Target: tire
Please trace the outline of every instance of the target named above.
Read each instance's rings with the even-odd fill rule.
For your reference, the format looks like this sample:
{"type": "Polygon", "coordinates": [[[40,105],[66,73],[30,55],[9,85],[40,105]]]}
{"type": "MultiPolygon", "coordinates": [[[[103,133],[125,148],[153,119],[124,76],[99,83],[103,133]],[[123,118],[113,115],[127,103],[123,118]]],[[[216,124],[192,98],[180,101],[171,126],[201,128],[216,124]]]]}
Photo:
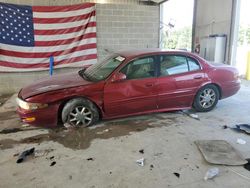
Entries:
{"type": "Polygon", "coordinates": [[[206,112],[210,111],[217,105],[219,98],[219,92],[218,88],[214,85],[210,84],[212,85],[207,85],[201,88],[197,93],[195,97],[193,107],[194,107],[196,111],[201,112],[206,112]]]}
{"type": "Polygon", "coordinates": [[[99,119],[99,113],[97,107],[90,101],[86,99],[82,98],[74,98],[67,102],[65,106],[63,108],[61,116],[62,116],[62,121],[65,127],[85,127],[90,126],[96,123],[99,119]]]}

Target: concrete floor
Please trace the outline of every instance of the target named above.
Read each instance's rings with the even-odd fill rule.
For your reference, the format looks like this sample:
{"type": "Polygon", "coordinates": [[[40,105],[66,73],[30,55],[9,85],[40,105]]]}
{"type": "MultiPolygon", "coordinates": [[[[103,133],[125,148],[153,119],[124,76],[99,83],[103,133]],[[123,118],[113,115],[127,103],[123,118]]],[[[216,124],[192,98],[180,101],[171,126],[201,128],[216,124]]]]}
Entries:
{"type": "Polygon", "coordinates": [[[240,166],[235,167],[231,166],[212,165],[205,161],[194,142],[200,139],[219,139],[226,140],[246,158],[250,158],[250,136],[243,133],[237,133],[229,129],[222,129],[223,125],[231,126],[241,123],[250,123],[250,84],[244,82],[239,93],[233,97],[220,101],[213,111],[206,113],[198,113],[200,120],[194,119],[180,112],[170,113],[161,113],[103,122],[90,128],[75,130],[68,130],[58,129],[54,130],[40,129],[35,129],[31,127],[22,127],[13,111],[13,98],[6,102],[0,109],[0,129],[13,128],[22,128],[14,129],[12,133],[0,134],[0,187],[83,187],[89,188],[138,187],[149,188],[154,187],[203,188],[210,187],[231,188],[240,187],[250,188],[250,172],[240,166]],[[16,164],[17,157],[13,155],[34,146],[38,152],[20,164],[16,164]],[[206,171],[213,167],[218,167],[220,171],[219,176],[207,181],[203,179],[206,171]],[[141,158],[145,158],[145,166],[141,167],[134,162],[141,158]],[[236,143],[237,138],[242,138],[247,142],[244,146],[236,143]],[[173,173],[180,173],[180,178],[176,177],[173,173]],[[55,166],[50,166],[52,161],[56,161],[55,166]],[[144,154],[140,153],[140,149],[144,149],[144,154]]]}

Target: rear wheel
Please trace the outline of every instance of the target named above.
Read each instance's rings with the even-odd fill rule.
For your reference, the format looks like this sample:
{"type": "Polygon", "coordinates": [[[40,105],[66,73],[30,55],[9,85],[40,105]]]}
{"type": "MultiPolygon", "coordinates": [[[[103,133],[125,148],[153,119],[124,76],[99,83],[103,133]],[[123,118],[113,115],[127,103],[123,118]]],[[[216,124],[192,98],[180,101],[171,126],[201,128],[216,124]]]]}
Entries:
{"type": "Polygon", "coordinates": [[[207,85],[200,89],[196,95],[194,102],[194,105],[193,105],[196,110],[200,112],[206,112],[210,111],[215,107],[218,102],[219,98],[219,93],[218,88],[214,85],[207,85]]]}
{"type": "Polygon", "coordinates": [[[94,104],[90,101],[86,99],[82,98],[76,98],[71,100],[64,106],[64,107],[62,111],[62,121],[66,127],[70,127],[68,126],[75,127],[79,127],[77,126],[86,127],[92,125],[98,121],[99,119],[99,115],[98,110],[94,104]]]}

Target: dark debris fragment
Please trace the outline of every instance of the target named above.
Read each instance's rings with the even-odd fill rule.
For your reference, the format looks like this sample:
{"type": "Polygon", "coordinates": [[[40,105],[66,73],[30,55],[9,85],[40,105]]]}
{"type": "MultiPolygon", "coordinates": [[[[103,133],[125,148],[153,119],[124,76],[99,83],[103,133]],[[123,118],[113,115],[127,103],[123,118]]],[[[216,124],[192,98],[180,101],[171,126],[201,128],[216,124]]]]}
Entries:
{"type": "Polygon", "coordinates": [[[175,172],[173,173],[178,179],[180,176],[180,174],[175,172]]]}

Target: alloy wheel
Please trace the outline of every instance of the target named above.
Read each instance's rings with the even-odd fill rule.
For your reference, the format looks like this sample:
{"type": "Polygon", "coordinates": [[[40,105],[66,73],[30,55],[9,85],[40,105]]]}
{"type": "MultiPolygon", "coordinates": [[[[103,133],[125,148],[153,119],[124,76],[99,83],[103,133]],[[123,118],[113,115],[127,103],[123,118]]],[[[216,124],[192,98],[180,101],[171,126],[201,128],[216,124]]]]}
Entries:
{"type": "Polygon", "coordinates": [[[73,125],[74,126],[87,126],[92,122],[93,116],[93,115],[89,108],[88,108],[84,106],[79,106],[75,107],[70,113],[69,116],[69,123],[73,125]]]}
{"type": "Polygon", "coordinates": [[[216,100],[216,94],[214,90],[209,88],[205,89],[204,89],[200,95],[199,100],[200,105],[204,108],[210,108],[212,105],[213,107],[213,105],[216,100]]]}

